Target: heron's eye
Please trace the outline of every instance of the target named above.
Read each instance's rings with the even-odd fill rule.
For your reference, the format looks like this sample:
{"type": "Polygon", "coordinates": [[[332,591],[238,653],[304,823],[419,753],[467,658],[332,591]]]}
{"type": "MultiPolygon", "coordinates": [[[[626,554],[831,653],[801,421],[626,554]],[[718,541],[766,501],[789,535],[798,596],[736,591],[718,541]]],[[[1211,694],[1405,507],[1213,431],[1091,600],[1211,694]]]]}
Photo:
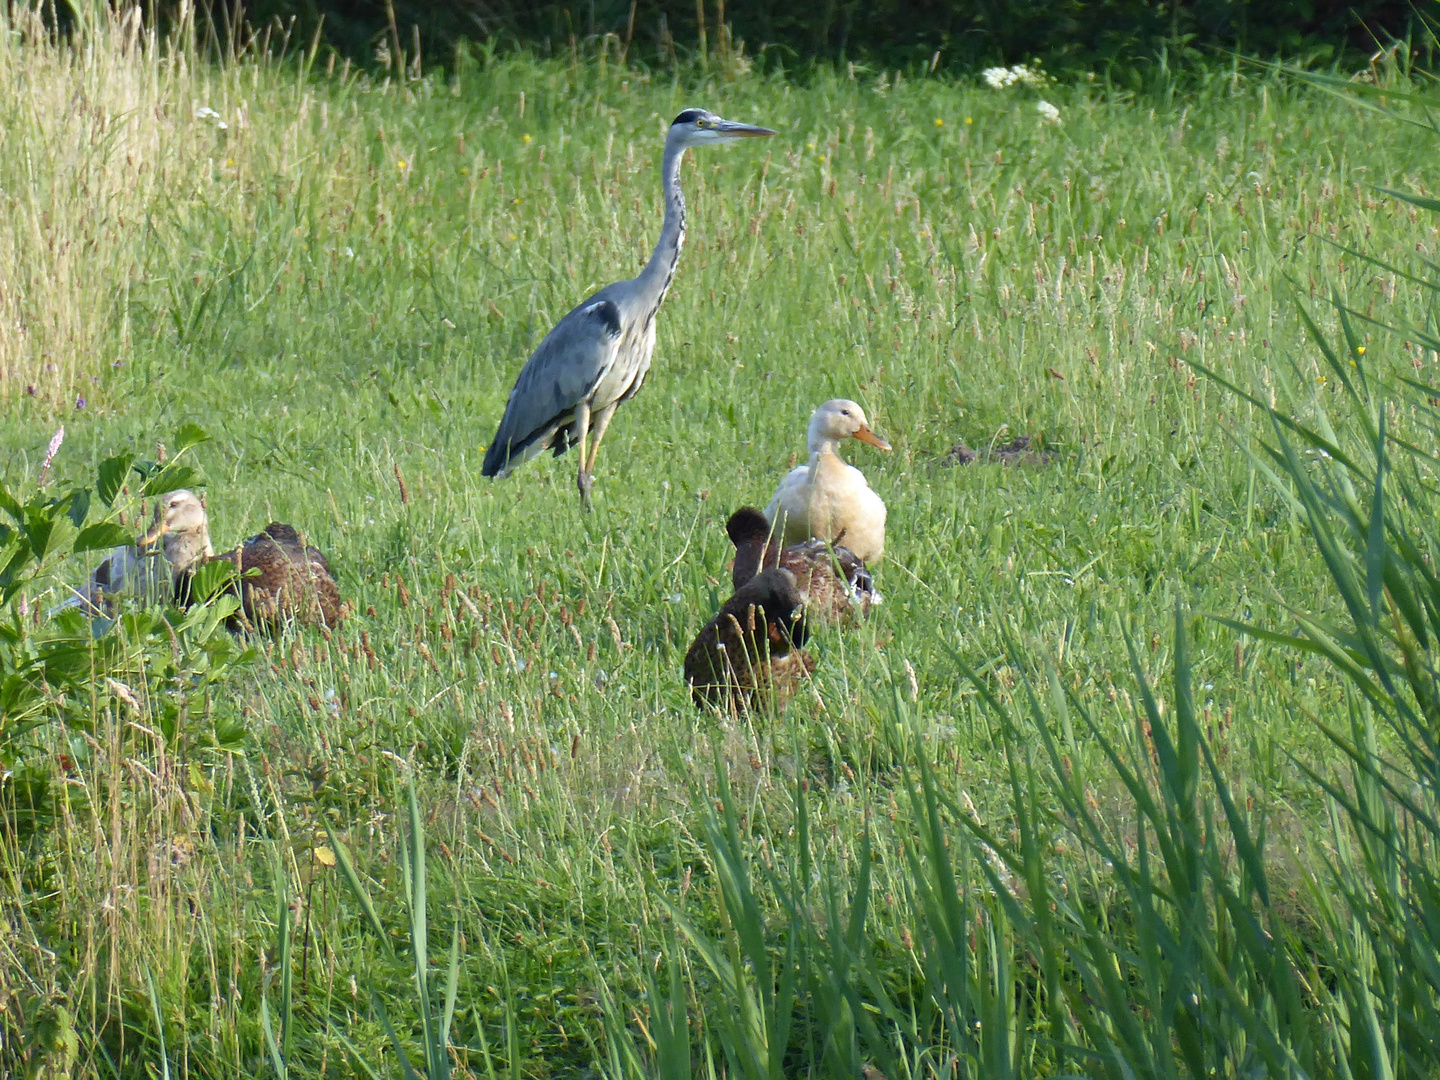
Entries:
{"type": "Polygon", "coordinates": [[[697,127],[702,128],[707,128],[713,126],[711,122],[708,120],[702,118],[695,121],[697,127]]]}

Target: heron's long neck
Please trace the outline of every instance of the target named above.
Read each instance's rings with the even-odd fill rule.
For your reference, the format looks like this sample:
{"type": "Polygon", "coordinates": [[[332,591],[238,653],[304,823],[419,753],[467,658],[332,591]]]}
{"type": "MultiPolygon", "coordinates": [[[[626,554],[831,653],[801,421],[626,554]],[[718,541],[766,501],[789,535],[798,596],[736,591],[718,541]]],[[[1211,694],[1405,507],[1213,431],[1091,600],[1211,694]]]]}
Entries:
{"type": "Polygon", "coordinates": [[[660,237],[649,261],[636,280],[641,287],[640,292],[651,314],[658,309],[666,294],[673,278],[685,237],[685,204],[680,185],[680,165],[686,147],[667,142],[662,165],[662,186],[665,203],[664,218],[660,237]]]}

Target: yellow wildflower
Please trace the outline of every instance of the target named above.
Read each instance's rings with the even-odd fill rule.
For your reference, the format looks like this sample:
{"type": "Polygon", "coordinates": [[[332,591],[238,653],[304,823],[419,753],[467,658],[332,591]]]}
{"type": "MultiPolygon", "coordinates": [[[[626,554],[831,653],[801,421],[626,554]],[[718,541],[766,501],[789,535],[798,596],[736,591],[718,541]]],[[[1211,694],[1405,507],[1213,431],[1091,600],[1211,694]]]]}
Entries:
{"type": "Polygon", "coordinates": [[[935,127],[940,128],[944,126],[944,122],[943,118],[937,117],[934,120],[935,127]]]}

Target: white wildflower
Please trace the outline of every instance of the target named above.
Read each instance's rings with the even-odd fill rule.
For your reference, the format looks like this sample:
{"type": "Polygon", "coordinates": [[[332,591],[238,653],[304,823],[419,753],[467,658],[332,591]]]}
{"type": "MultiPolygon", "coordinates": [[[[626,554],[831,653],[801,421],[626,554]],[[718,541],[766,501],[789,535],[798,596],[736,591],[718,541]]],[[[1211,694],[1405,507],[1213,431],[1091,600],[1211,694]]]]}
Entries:
{"type": "Polygon", "coordinates": [[[1058,125],[1060,122],[1060,111],[1056,106],[1045,100],[1042,100],[1037,103],[1037,110],[1041,115],[1041,119],[1042,123],[1050,125],[1058,125]]]}
{"type": "Polygon", "coordinates": [[[228,125],[222,118],[219,112],[208,106],[201,106],[196,108],[194,114],[195,120],[206,120],[215,122],[217,129],[223,131],[228,130],[228,125]]]}
{"type": "Polygon", "coordinates": [[[993,67],[985,69],[982,73],[982,78],[991,89],[1003,89],[1015,85],[1035,87],[1044,85],[1048,79],[1039,66],[1015,65],[1010,67],[993,67]]]}

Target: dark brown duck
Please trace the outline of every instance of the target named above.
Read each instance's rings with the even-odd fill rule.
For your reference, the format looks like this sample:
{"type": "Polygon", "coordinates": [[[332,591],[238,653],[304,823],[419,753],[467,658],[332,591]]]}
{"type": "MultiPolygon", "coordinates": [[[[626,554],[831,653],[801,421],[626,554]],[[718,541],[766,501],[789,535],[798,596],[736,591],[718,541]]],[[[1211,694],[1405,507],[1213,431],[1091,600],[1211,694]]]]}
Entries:
{"type": "Polygon", "coordinates": [[[684,674],[698,708],[716,707],[742,712],[752,707],[783,704],[814,669],[815,660],[801,648],[807,637],[803,605],[793,573],[780,568],[767,568],[740,587],[699,633],[684,659],[684,674]]]}

